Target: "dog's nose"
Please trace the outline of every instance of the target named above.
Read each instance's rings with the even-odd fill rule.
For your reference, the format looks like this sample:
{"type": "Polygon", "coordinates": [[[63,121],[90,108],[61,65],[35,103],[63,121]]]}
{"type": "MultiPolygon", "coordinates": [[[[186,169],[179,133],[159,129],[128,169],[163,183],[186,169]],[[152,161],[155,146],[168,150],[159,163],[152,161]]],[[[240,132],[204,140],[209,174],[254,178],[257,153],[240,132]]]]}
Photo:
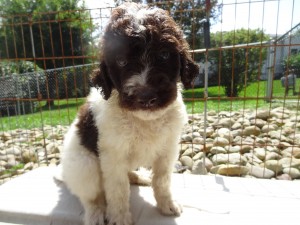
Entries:
{"type": "Polygon", "coordinates": [[[140,106],[148,108],[153,107],[157,102],[157,98],[155,94],[149,91],[145,91],[141,93],[140,94],[137,101],[140,106]]]}

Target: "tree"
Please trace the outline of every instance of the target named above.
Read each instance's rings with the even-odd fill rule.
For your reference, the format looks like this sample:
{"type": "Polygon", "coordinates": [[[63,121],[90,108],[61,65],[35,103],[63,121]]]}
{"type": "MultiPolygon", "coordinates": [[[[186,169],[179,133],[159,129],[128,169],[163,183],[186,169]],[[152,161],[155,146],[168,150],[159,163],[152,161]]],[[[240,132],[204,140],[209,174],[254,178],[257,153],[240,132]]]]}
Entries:
{"type": "Polygon", "coordinates": [[[220,85],[224,87],[226,95],[229,97],[238,97],[239,92],[252,81],[256,80],[266,56],[266,48],[254,46],[250,47],[246,45],[248,44],[256,42],[262,42],[268,40],[269,36],[259,29],[249,30],[243,29],[227,32],[218,32],[211,35],[212,43],[212,47],[232,46],[240,44],[246,44],[244,46],[222,49],[211,52],[209,58],[214,64],[218,66],[217,73],[220,81],[220,85]]]}
{"type": "Polygon", "coordinates": [[[81,10],[85,7],[79,5],[80,0],[54,0],[50,1],[46,0],[27,1],[21,0],[0,0],[0,10],[2,26],[0,28],[0,44],[1,58],[19,59],[26,58],[33,58],[33,54],[30,29],[32,29],[32,35],[34,44],[36,63],[40,68],[49,69],[77,64],[82,64],[83,60],[72,57],[77,56],[88,55],[89,43],[91,40],[91,35],[92,29],[88,14],[81,10]],[[51,57],[53,60],[46,60],[51,57]],[[64,59],[58,58],[65,57],[64,59]]]}
{"type": "MultiPolygon", "coordinates": [[[[145,0],[147,1],[139,0],[132,0],[135,2],[142,2],[162,8],[170,12],[171,15],[177,23],[181,25],[182,28],[187,41],[192,49],[199,49],[204,48],[204,34],[203,23],[199,23],[202,19],[206,18],[206,0],[183,0],[177,1],[155,0],[145,0]]],[[[209,17],[211,22],[216,21],[219,15],[221,4],[217,5],[218,1],[216,0],[210,0],[210,4],[209,17]]],[[[117,6],[124,1],[120,0],[115,0],[117,6]]],[[[198,54],[195,60],[199,60],[201,56],[198,54]]]]}
{"type": "Polygon", "coordinates": [[[289,56],[285,59],[283,61],[283,66],[285,71],[293,70],[294,72],[297,76],[298,78],[300,75],[300,53],[296,54],[294,54],[289,56]]]}
{"type": "MultiPolygon", "coordinates": [[[[90,55],[90,49],[91,35],[93,28],[87,11],[83,11],[84,7],[84,3],[79,7],[80,0],[37,0],[33,1],[17,0],[0,0],[0,17],[1,21],[0,32],[0,59],[7,59],[19,61],[24,59],[34,61],[37,66],[44,69],[49,69],[70,66],[87,63],[88,61],[86,56],[90,55]]],[[[56,86],[57,80],[56,74],[48,75],[46,78],[47,98],[54,99],[60,95],[54,91],[59,89],[56,86]]],[[[53,105],[53,100],[48,102],[53,105]]],[[[58,79],[66,79],[61,76],[58,79]]]]}

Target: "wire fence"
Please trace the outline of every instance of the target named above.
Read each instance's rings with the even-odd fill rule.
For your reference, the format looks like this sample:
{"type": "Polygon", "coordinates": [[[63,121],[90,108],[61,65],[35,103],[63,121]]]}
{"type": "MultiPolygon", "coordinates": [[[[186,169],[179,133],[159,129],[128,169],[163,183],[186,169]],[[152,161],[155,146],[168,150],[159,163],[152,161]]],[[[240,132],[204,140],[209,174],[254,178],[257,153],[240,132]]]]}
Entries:
{"type": "Polygon", "coordinates": [[[90,85],[89,77],[98,64],[86,64],[77,66],[60,68],[36,72],[32,72],[20,74],[13,74],[9,76],[4,76],[0,78],[0,95],[1,99],[0,105],[1,115],[6,116],[21,115],[36,112],[37,108],[38,102],[43,100],[47,102],[52,102],[59,99],[82,98],[86,96],[89,92],[90,85]]]}
{"type": "MultiPolygon", "coordinates": [[[[300,64],[300,40],[299,23],[292,17],[283,34],[278,33],[278,21],[276,32],[267,35],[264,31],[266,21],[262,19],[260,29],[250,29],[252,11],[260,3],[264,9],[262,15],[269,10],[268,5],[275,2],[280,5],[280,1],[235,2],[229,1],[191,1],[149,1],[149,5],[154,5],[168,10],[181,27],[192,49],[191,53],[200,67],[199,74],[194,83],[194,88],[183,92],[187,110],[190,115],[190,120],[183,132],[180,143],[180,154],[174,170],[178,172],[186,172],[197,173],[197,169],[204,163],[206,173],[239,176],[285,179],[300,179],[300,116],[299,112],[300,64]],[[223,30],[222,20],[225,10],[230,7],[235,11],[233,30],[223,30]],[[249,12],[248,22],[243,29],[237,27],[239,10],[245,6],[249,12]],[[204,18],[211,20],[209,33],[209,25],[203,23],[204,18]]],[[[98,65],[99,48],[98,44],[112,7],[93,9],[77,9],[61,11],[14,14],[0,14],[0,97],[0,181],[4,182],[15,176],[42,165],[58,165],[60,159],[59,154],[63,144],[63,136],[89,91],[89,76],[98,65]]],[[[296,11],[294,5],[289,13],[296,11]]],[[[278,7],[277,18],[281,15],[278,7]]]]}

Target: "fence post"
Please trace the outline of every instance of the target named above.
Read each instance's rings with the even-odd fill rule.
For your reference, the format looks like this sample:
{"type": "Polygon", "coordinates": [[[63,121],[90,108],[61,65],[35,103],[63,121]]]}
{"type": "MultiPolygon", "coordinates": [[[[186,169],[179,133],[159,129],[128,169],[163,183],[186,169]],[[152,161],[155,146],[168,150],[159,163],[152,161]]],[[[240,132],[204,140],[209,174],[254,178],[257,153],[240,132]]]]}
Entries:
{"type": "Polygon", "coordinates": [[[273,42],[275,41],[271,40],[269,42],[269,50],[268,50],[266,63],[268,64],[266,65],[267,71],[267,83],[266,94],[266,98],[268,102],[271,101],[272,97],[273,87],[273,82],[274,64],[274,57],[275,51],[274,46],[271,46],[275,43],[273,42]]]}

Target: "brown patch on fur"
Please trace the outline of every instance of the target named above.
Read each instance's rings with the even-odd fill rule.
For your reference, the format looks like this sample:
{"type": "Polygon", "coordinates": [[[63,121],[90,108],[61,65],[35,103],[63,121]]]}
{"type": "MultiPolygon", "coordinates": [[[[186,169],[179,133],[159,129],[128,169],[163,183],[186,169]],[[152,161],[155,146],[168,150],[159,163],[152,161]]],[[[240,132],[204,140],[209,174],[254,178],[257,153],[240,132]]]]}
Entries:
{"type": "Polygon", "coordinates": [[[96,126],[95,125],[94,119],[89,103],[87,103],[82,106],[81,107],[79,111],[78,116],[79,121],[76,125],[78,129],[78,134],[80,138],[80,144],[82,145],[90,151],[98,156],[99,154],[97,145],[98,139],[98,130],[96,126]]]}

